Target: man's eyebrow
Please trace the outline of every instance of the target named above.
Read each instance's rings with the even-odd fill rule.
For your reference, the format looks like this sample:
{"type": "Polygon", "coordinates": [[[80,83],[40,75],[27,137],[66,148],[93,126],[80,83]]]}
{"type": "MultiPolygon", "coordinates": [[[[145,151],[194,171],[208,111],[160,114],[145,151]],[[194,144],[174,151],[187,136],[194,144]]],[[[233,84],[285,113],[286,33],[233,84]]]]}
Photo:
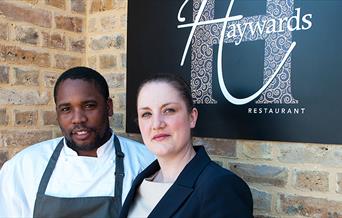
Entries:
{"type": "Polygon", "coordinates": [[[70,103],[60,103],[62,104],[58,104],[57,107],[58,108],[66,106],[70,106],[70,103]]]}
{"type": "Polygon", "coordinates": [[[71,104],[69,103],[59,103],[61,104],[57,104],[57,107],[65,106],[69,106],[71,104]]]}

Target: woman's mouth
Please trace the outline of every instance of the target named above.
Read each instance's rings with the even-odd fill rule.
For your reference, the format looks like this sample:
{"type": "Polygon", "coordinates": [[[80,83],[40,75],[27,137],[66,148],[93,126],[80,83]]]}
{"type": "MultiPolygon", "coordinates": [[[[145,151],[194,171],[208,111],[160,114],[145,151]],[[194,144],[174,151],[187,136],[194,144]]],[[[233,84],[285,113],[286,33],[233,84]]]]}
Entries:
{"type": "Polygon", "coordinates": [[[166,138],[170,136],[171,135],[165,134],[156,134],[158,135],[154,135],[152,139],[153,140],[158,141],[162,141],[166,138]]]}

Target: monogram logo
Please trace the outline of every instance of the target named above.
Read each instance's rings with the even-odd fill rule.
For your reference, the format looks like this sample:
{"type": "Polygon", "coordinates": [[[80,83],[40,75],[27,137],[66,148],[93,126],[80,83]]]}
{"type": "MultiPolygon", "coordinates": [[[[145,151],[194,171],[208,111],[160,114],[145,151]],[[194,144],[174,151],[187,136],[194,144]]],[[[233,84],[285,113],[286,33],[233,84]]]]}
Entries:
{"type": "MultiPolygon", "coordinates": [[[[291,54],[297,44],[292,39],[292,31],[305,31],[312,27],[312,14],[302,14],[301,8],[294,8],[294,0],[266,0],[266,14],[249,17],[244,17],[243,15],[231,16],[231,12],[234,4],[234,0],[229,3],[225,17],[214,20],[215,10],[215,0],[193,0],[193,19],[192,23],[182,24],[178,25],[178,28],[191,28],[191,30],[185,47],[180,65],[184,64],[188,51],[191,45],[191,83],[192,95],[195,103],[200,104],[215,104],[218,102],[213,98],[212,91],[213,61],[214,57],[213,46],[218,44],[217,64],[218,82],[223,95],[231,103],[237,105],[243,105],[255,100],[255,104],[298,104],[298,100],[293,97],[291,89],[291,54]],[[242,42],[265,40],[264,60],[263,83],[262,87],[252,95],[244,98],[240,98],[232,96],[226,86],[225,81],[230,81],[225,76],[222,68],[223,56],[223,43],[234,43],[235,46],[239,46],[242,42]]],[[[183,23],[187,20],[182,15],[183,8],[187,4],[189,0],[185,0],[179,9],[178,16],[178,22],[183,23]]]]}

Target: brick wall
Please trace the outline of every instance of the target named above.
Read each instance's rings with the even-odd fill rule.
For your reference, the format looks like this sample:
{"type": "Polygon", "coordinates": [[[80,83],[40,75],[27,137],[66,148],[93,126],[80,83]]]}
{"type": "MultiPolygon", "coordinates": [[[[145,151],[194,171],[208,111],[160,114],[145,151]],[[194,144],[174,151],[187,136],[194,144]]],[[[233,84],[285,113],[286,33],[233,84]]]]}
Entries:
{"type": "Polygon", "coordinates": [[[0,7],[0,165],[9,158],[26,146],[36,142],[61,135],[56,120],[52,95],[53,86],[57,76],[66,69],[73,66],[86,64],[85,51],[86,19],[85,9],[80,10],[85,2],[74,0],[69,1],[59,0],[0,0],[0,7]]]}
{"type": "MultiPolygon", "coordinates": [[[[86,65],[94,68],[103,73],[109,83],[111,96],[114,101],[115,114],[111,122],[116,132],[125,135],[125,131],[126,47],[127,0],[0,0],[0,165],[23,148],[33,143],[60,135],[54,110],[54,103],[52,97],[52,89],[57,76],[67,68],[77,65],[86,65]]],[[[314,217],[333,218],[342,217],[342,145],[311,144],[259,141],[195,138],[195,144],[204,144],[213,159],[221,165],[234,171],[247,181],[252,190],[256,217],[314,217]]],[[[140,135],[128,135],[131,137],[140,140],[140,135]]]]}
{"type": "Polygon", "coordinates": [[[87,1],[88,5],[87,28],[87,50],[86,55],[88,66],[96,69],[104,75],[109,84],[110,91],[114,106],[114,115],[111,120],[111,125],[117,132],[124,133],[125,129],[125,113],[126,97],[125,93],[126,87],[126,42],[127,20],[127,0],[93,0],[91,1],[87,1]]]}

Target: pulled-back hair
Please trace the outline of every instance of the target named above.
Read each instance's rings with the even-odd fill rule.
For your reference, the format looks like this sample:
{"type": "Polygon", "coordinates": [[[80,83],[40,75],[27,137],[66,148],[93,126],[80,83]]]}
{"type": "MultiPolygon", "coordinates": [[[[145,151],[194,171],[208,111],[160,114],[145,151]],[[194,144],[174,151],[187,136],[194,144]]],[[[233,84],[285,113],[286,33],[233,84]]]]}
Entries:
{"type": "Polygon", "coordinates": [[[176,89],[184,101],[186,105],[188,112],[192,112],[191,111],[194,107],[193,99],[192,98],[190,86],[179,76],[175,74],[155,74],[147,78],[140,84],[138,89],[137,92],[137,99],[138,99],[141,89],[147,84],[154,82],[164,82],[168,84],[169,84],[176,89]]]}
{"type": "Polygon", "coordinates": [[[108,85],[104,77],[99,73],[97,71],[87,67],[79,66],[80,67],[75,67],[67,70],[59,76],[54,87],[54,101],[56,102],[57,98],[56,100],[58,89],[59,87],[62,82],[68,79],[74,80],[78,79],[86,81],[94,84],[95,86],[104,98],[106,101],[109,97],[109,90],[108,85]]]}

